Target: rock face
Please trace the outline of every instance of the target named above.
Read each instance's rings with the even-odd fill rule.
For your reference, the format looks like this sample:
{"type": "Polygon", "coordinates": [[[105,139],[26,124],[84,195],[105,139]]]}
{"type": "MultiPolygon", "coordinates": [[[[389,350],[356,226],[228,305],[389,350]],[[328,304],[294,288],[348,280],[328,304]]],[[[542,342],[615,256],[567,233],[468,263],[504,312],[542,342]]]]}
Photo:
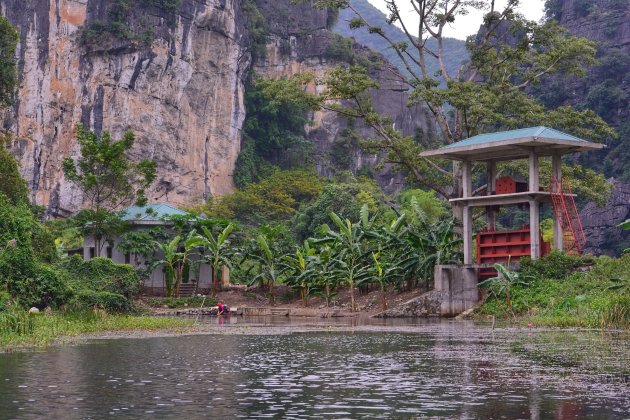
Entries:
{"type": "Polygon", "coordinates": [[[109,130],[115,139],[131,128],[137,135],[132,157],[154,159],[158,166],[158,179],[149,193],[149,198],[177,204],[232,191],[232,173],[240,148],[240,130],[244,117],[243,80],[249,66],[239,0],[182,0],[177,11],[169,18],[160,10],[147,10],[142,17],[155,35],[149,46],[137,41],[121,41],[102,36],[85,45],[79,43],[80,28],[107,18],[109,0],[0,0],[1,11],[20,31],[19,53],[21,82],[11,130],[15,135],[13,148],[21,163],[22,173],[30,185],[35,203],[47,206],[51,214],[63,214],[81,207],[83,197],[63,176],[61,165],[64,156],[77,156],[78,148],[73,136],[76,124],[81,123],[95,131],[109,130]]]}
{"type": "Polygon", "coordinates": [[[596,255],[603,254],[613,256],[619,255],[625,249],[630,247],[630,231],[621,230],[617,225],[630,218],[630,186],[613,180],[613,190],[610,198],[607,204],[604,208],[600,208],[594,203],[587,204],[580,214],[583,227],[587,242],[586,252],[596,255]]]}
{"type": "MultiPolygon", "coordinates": [[[[251,68],[251,51],[243,0],[184,0],[162,3],[178,5],[174,10],[152,6],[152,2],[129,0],[114,3],[109,0],[0,0],[0,10],[20,32],[19,57],[20,87],[12,118],[5,119],[5,127],[14,133],[13,152],[20,160],[22,173],[31,187],[33,202],[47,207],[50,215],[67,215],[83,205],[82,193],[63,177],[62,162],[65,157],[79,155],[74,135],[76,124],[80,123],[99,133],[106,129],[117,139],[129,128],[137,135],[131,158],[149,158],[157,161],[158,179],[148,193],[149,199],[181,204],[231,192],[233,188],[232,176],[241,145],[240,130],[245,117],[244,86],[251,68]],[[85,29],[97,27],[111,18],[111,9],[115,3],[129,4],[126,27],[117,31],[136,30],[145,40],[99,33],[84,42],[85,29]]],[[[256,4],[267,20],[270,33],[266,58],[260,60],[254,70],[272,78],[308,70],[320,75],[340,61],[328,57],[330,45],[339,39],[328,30],[335,18],[328,10],[317,10],[308,5],[294,5],[288,0],[256,0],[256,4]]],[[[427,115],[419,108],[406,108],[407,94],[395,70],[388,64],[372,65],[371,71],[382,83],[383,89],[372,93],[378,110],[391,116],[394,123],[409,135],[425,125],[427,115]]],[[[308,136],[316,143],[315,161],[320,174],[329,175],[335,171],[330,162],[330,147],[348,122],[331,113],[314,113],[308,136]]],[[[377,175],[380,183],[393,191],[402,187],[402,179],[387,167],[377,175]]],[[[351,170],[374,166],[381,158],[362,154],[358,148],[353,152],[351,170]]],[[[366,138],[373,133],[358,123],[356,130],[366,138]]],[[[373,54],[355,44],[352,53],[373,54]]]]}
{"type": "MultiPolygon", "coordinates": [[[[419,130],[425,131],[429,125],[429,113],[421,106],[407,107],[408,97],[408,90],[398,70],[381,56],[356,43],[347,44],[349,49],[343,57],[331,52],[339,47],[340,38],[328,29],[334,24],[334,16],[328,11],[314,9],[308,5],[292,6],[290,0],[257,0],[261,12],[267,17],[271,34],[265,59],[256,62],[253,69],[256,73],[265,77],[275,78],[283,76],[287,77],[302,72],[310,72],[321,78],[331,67],[346,63],[349,57],[360,57],[370,62],[369,70],[371,77],[379,82],[381,89],[372,91],[372,102],[379,113],[391,117],[393,123],[404,135],[412,136],[419,130]],[[287,9],[292,12],[287,16],[287,9]]],[[[344,128],[348,127],[348,121],[333,112],[319,111],[312,114],[312,124],[307,127],[308,138],[315,143],[314,161],[320,176],[330,176],[340,169],[331,164],[331,153],[333,145],[344,128]]],[[[375,171],[375,177],[381,186],[390,193],[399,190],[403,187],[403,178],[400,173],[393,172],[391,166],[385,164],[383,170],[375,171]]],[[[367,168],[371,170],[383,160],[383,156],[366,155],[357,146],[352,152],[352,162],[347,169],[355,173],[367,168]]],[[[363,139],[374,136],[374,131],[358,120],[353,126],[363,139]]],[[[323,87],[312,85],[307,88],[313,93],[323,87]]]]}

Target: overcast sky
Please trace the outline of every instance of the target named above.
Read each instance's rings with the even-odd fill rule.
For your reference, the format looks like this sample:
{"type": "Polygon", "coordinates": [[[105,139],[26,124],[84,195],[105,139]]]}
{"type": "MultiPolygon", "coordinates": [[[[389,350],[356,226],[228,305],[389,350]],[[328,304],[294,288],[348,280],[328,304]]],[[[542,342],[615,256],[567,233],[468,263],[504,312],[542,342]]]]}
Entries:
{"type": "MultiPolygon", "coordinates": [[[[458,16],[455,23],[445,30],[445,35],[463,40],[469,35],[477,33],[482,20],[483,12],[475,12],[465,16],[458,16]]],[[[523,0],[521,6],[517,10],[531,20],[538,21],[542,18],[544,11],[544,0],[523,0]]],[[[383,0],[367,0],[371,3],[387,13],[387,9],[383,0]]],[[[408,6],[408,15],[410,20],[417,15],[410,4],[408,6]]],[[[499,10],[506,2],[501,0],[497,0],[495,9],[499,10]]],[[[401,0],[399,4],[401,10],[405,11],[405,5],[408,4],[408,0],[401,0]]]]}

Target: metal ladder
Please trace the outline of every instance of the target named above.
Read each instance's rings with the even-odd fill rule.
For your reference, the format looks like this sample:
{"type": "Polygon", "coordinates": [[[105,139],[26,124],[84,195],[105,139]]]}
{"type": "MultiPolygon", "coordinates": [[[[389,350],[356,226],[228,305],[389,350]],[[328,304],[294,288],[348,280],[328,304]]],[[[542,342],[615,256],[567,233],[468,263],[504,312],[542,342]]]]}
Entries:
{"type": "Polygon", "coordinates": [[[586,240],[579,215],[571,189],[570,184],[567,178],[561,178],[551,177],[550,192],[555,216],[560,223],[563,235],[565,252],[569,254],[574,254],[581,255],[586,244],[586,240]]]}

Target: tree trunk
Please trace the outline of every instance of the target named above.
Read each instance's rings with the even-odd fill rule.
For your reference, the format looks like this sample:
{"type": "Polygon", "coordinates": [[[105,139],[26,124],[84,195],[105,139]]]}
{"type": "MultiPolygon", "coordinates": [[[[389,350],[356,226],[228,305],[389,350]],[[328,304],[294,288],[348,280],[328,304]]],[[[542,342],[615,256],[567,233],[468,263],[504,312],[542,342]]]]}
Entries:
{"type": "Polygon", "coordinates": [[[211,289],[211,293],[212,297],[216,297],[217,295],[217,286],[216,288],[217,282],[217,278],[216,271],[214,267],[212,267],[212,274],[211,289]]]}
{"type": "Polygon", "coordinates": [[[350,288],[351,306],[351,312],[355,312],[355,308],[354,289],[354,285],[352,281],[350,284],[350,288]]]}
{"type": "Polygon", "coordinates": [[[387,310],[387,303],[386,298],[385,289],[383,285],[381,285],[382,306],[383,311],[387,310]]]}

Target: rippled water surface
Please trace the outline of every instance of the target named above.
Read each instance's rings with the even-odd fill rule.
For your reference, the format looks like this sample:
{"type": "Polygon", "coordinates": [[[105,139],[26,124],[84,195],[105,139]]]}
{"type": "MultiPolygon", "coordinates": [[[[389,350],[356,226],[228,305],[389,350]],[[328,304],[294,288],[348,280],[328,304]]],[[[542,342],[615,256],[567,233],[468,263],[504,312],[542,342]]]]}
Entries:
{"type": "Polygon", "coordinates": [[[430,417],[451,418],[630,418],[630,336],[626,334],[604,334],[592,332],[492,329],[467,323],[443,322],[435,323],[417,322],[350,326],[329,321],[317,321],[286,325],[284,321],[250,323],[240,320],[219,327],[227,329],[240,328],[239,333],[138,339],[95,340],[85,344],[42,351],[0,355],[0,418],[98,418],[112,416],[152,416],[158,418],[240,417],[313,418],[414,418],[430,417]],[[254,333],[261,324],[267,325],[265,334],[254,333]],[[316,331],[303,332],[307,324],[316,331]]]}

